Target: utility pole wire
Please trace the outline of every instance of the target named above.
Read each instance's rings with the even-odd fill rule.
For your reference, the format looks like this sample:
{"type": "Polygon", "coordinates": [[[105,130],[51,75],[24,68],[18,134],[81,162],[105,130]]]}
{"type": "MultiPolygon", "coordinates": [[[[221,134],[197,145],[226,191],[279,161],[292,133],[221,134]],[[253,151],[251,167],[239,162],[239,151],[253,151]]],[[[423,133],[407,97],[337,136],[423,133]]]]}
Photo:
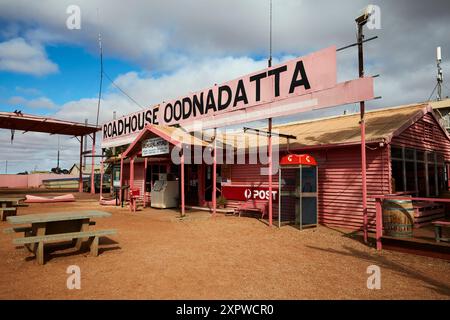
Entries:
{"type": "Polygon", "coordinates": [[[114,86],[123,94],[127,97],[134,103],[138,106],[143,109],[146,109],[134,99],[122,89],[110,78],[107,73],[103,71],[103,73],[105,76],[111,83],[114,86]]]}

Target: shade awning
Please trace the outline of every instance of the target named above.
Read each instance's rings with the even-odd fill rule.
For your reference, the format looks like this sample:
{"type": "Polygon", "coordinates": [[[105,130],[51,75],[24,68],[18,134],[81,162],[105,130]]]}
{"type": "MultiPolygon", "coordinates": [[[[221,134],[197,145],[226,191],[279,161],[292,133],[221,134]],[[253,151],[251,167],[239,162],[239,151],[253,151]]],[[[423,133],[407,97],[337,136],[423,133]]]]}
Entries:
{"type": "Polygon", "coordinates": [[[62,120],[55,119],[50,117],[37,116],[12,112],[0,112],[0,129],[9,129],[18,130],[26,132],[39,132],[53,134],[76,136],[82,136],[102,130],[100,126],[91,125],[82,123],[62,120]]]}

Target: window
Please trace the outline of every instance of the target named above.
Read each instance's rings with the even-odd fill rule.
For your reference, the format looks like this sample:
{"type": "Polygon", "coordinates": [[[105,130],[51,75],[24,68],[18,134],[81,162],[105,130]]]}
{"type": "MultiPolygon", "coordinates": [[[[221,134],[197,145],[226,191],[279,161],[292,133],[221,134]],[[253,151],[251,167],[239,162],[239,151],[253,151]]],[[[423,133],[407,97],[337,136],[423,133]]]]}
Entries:
{"type": "Polygon", "coordinates": [[[424,196],[428,197],[439,196],[440,192],[445,189],[446,181],[446,173],[443,155],[435,152],[429,152],[408,148],[392,146],[391,151],[392,183],[393,192],[410,192],[414,193],[418,196],[424,196]]]}

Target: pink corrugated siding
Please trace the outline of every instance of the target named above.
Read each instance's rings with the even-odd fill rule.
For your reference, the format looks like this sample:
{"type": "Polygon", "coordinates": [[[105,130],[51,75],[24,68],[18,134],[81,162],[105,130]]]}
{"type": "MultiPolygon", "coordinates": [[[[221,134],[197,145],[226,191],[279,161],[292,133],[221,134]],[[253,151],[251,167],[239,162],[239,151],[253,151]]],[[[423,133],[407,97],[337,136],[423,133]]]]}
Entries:
{"type": "MultiPolygon", "coordinates": [[[[361,167],[360,146],[337,148],[320,151],[311,154],[318,160],[319,170],[319,187],[318,199],[319,223],[331,226],[352,228],[356,229],[361,228],[363,221],[362,211],[361,176],[361,167]]],[[[374,150],[367,149],[367,184],[368,196],[378,194],[389,192],[389,180],[390,182],[388,147],[378,148],[374,150]]],[[[375,218],[375,206],[374,202],[369,200],[368,207],[369,224],[370,228],[374,228],[375,218]]]]}
{"type": "MultiPolygon", "coordinates": [[[[140,189],[141,195],[143,194],[144,188],[144,176],[145,172],[144,167],[144,162],[134,163],[134,187],[140,189]]],[[[123,167],[124,170],[123,175],[123,184],[125,185],[129,185],[130,181],[130,167],[129,163],[125,163],[123,167]]],[[[126,195],[126,199],[128,199],[128,195],[126,195]]]]}
{"type": "Polygon", "coordinates": [[[429,112],[426,115],[412,125],[401,134],[398,136],[393,138],[391,143],[392,145],[409,147],[429,151],[437,151],[444,154],[446,160],[450,160],[450,143],[447,137],[437,123],[433,116],[429,112]]]}
{"type": "MultiPolygon", "coordinates": [[[[361,176],[360,146],[350,146],[343,148],[338,148],[309,152],[318,162],[318,205],[319,223],[331,226],[352,228],[356,229],[361,228],[363,222],[362,211],[361,176]]],[[[390,192],[389,152],[387,147],[372,149],[367,149],[367,172],[368,194],[372,195],[390,192]]],[[[232,184],[242,184],[268,186],[267,176],[260,176],[260,165],[231,165],[231,178],[232,184]]],[[[374,229],[375,217],[375,204],[371,200],[368,205],[369,225],[374,229]]],[[[278,203],[274,202],[274,215],[277,215],[278,203]]],[[[278,175],[274,175],[273,182],[278,185],[278,175]]],[[[304,153],[308,150],[296,150],[297,153],[304,153]]]]}

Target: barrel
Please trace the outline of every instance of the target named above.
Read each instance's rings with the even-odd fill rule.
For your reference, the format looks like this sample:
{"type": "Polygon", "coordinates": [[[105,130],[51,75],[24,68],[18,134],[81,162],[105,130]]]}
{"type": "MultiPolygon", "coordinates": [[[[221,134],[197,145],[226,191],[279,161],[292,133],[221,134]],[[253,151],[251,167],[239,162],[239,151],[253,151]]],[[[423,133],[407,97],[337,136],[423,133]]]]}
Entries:
{"type": "Polygon", "coordinates": [[[393,237],[402,238],[411,238],[413,235],[414,211],[413,205],[411,200],[401,200],[387,199],[383,201],[383,223],[384,235],[393,237]]]}

